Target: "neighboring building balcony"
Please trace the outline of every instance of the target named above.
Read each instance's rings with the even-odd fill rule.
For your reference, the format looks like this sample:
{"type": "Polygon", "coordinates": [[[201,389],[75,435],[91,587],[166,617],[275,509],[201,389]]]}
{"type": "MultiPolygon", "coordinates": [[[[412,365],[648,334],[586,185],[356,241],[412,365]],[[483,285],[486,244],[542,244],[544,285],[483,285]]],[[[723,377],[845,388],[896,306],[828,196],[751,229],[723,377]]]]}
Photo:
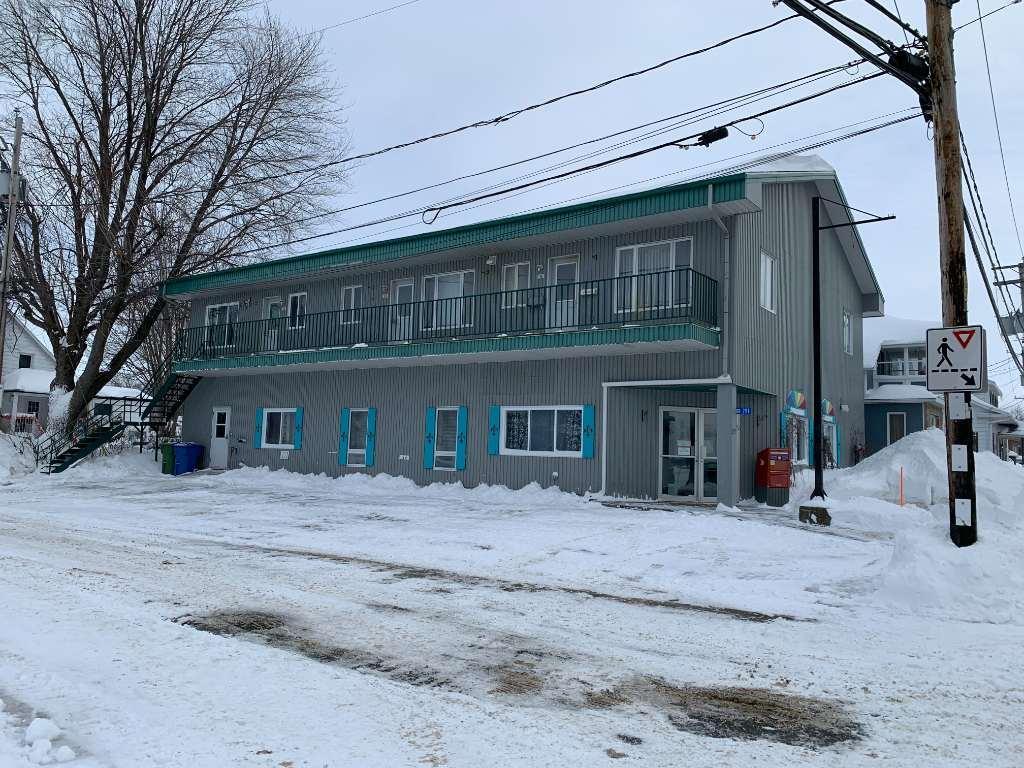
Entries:
{"type": "Polygon", "coordinates": [[[927,365],[925,360],[918,360],[914,359],[904,360],[877,361],[875,369],[876,375],[882,377],[886,376],[893,377],[914,377],[918,376],[922,377],[926,376],[927,370],[927,365]]]}
{"type": "Polygon", "coordinates": [[[667,271],[491,293],[333,310],[324,312],[188,328],[182,333],[175,355],[175,370],[182,372],[279,366],[301,367],[329,363],[338,368],[401,364],[445,363],[452,355],[465,362],[673,350],[711,350],[719,345],[717,281],[689,268],[667,271]]]}

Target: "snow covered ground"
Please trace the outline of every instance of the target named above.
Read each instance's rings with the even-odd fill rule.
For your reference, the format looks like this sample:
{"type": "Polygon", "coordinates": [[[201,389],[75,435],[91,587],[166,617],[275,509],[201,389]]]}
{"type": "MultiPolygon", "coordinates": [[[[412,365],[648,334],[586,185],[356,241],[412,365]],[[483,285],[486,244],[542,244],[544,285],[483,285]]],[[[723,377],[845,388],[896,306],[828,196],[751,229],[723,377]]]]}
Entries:
{"type": "Polygon", "coordinates": [[[634,761],[653,766],[785,765],[1014,766],[1024,765],[1024,620],[1024,470],[980,456],[981,541],[959,552],[946,539],[941,433],[917,434],[855,468],[827,474],[835,526],[825,529],[797,524],[795,509],[673,510],[618,508],[552,491],[436,486],[420,490],[402,479],[353,477],[338,480],[251,469],[165,478],[149,456],[109,457],[54,476],[0,476],[0,768],[52,763],[82,768],[277,766],[596,766],[634,761]],[[925,507],[893,505],[900,465],[925,507]]]}

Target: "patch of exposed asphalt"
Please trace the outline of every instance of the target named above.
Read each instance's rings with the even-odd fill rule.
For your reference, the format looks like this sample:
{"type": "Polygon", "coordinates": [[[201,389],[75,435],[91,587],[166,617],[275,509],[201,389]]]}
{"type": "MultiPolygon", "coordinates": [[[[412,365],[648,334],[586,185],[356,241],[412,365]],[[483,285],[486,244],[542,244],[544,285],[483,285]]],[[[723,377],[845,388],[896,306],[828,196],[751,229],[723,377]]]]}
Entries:
{"type": "MultiPolygon", "coordinates": [[[[655,677],[640,676],[604,688],[577,677],[566,679],[551,662],[570,662],[570,657],[533,647],[499,651],[505,660],[497,664],[472,664],[444,673],[421,662],[403,661],[374,650],[342,646],[321,640],[307,627],[286,615],[259,611],[230,610],[178,617],[177,623],[217,635],[236,638],[294,652],[320,663],[335,665],[409,685],[477,695],[500,696],[505,702],[546,700],[549,704],[581,710],[624,710],[635,719],[657,714],[678,730],[710,738],[774,741],[796,746],[823,747],[861,740],[864,730],[839,701],[796,695],[769,689],[728,686],[677,685],[655,677]]],[[[632,747],[643,743],[642,738],[621,733],[615,738],[632,747]]]]}
{"type": "Polygon", "coordinates": [[[752,622],[770,622],[776,620],[800,622],[816,622],[814,618],[803,618],[785,614],[760,612],[728,607],[689,603],[673,599],[661,599],[621,595],[580,587],[548,585],[464,573],[440,568],[422,567],[357,556],[339,554],[301,548],[280,547],[201,539],[192,542],[242,551],[265,553],[274,556],[291,556],[325,561],[366,568],[387,573],[395,580],[427,580],[471,586],[494,588],[505,592],[560,593],[610,601],[628,605],[712,614],[752,622]]]}
{"type": "MultiPolygon", "coordinates": [[[[610,708],[636,703],[646,704],[667,713],[668,721],[676,729],[707,737],[746,740],[768,740],[796,746],[825,747],[845,742],[859,741],[864,735],[863,728],[850,714],[841,702],[759,688],[674,685],[658,678],[642,678],[604,690],[584,692],[584,708],[610,708]]],[[[619,736],[622,741],[633,744],[633,737],[619,736]]]]}
{"type": "Polygon", "coordinates": [[[369,651],[336,645],[322,641],[307,629],[284,615],[255,611],[222,611],[201,615],[187,615],[174,619],[176,623],[221,636],[238,637],[277,648],[298,653],[312,660],[323,663],[338,664],[353,670],[382,676],[394,681],[421,687],[428,687],[454,691],[461,690],[441,673],[424,666],[415,666],[369,651]]]}

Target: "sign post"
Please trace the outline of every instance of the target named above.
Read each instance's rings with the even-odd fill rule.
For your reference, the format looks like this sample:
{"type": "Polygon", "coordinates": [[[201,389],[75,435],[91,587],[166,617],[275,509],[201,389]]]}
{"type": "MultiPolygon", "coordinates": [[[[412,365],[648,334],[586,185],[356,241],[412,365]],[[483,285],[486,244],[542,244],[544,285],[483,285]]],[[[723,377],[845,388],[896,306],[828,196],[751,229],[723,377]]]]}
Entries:
{"type": "Polygon", "coordinates": [[[987,387],[987,348],[985,331],[982,326],[954,326],[927,330],[927,390],[946,395],[947,460],[949,471],[950,536],[956,546],[969,546],[977,541],[977,516],[975,482],[975,464],[971,404],[971,393],[984,392],[987,387]]]}

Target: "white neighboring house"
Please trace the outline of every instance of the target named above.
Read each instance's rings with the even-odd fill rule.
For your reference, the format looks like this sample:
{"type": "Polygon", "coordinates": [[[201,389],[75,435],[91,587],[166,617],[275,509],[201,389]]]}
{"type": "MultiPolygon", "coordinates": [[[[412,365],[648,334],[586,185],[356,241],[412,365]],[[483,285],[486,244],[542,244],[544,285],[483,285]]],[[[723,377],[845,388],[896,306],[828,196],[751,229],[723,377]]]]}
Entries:
{"type": "MultiPolygon", "coordinates": [[[[8,313],[5,337],[2,394],[0,398],[0,431],[36,435],[44,431],[48,420],[50,387],[55,376],[55,358],[49,349],[22,320],[12,313],[8,313]]],[[[102,388],[90,405],[90,413],[127,409],[126,414],[129,419],[141,417],[139,400],[141,393],[138,389],[108,385],[102,388]]]]}
{"type": "MultiPolygon", "coordinates": [[[[943,399],[926,390],[926,332],[928,328],[940,327],[942,323],[892,317],[865,320],[864,325],[865,412],[865,453],[870,455],[910,433],[933,427],[943,428],[944,414],[943,399]]],[[[1012,432],[1017,428],[1017,420],[998,405],[1003,393],[995,382],[990,382],[987,390],[972,397],[976,451],[996,452],[1002,458],[1007,458],[1008,448],[1001,435],[1012,432]]]]}
{"type": "Polygon", "coordinates": [[[48,393],[55,371],[55,359],[47,344],[43,343],[25,323],[13,313],[8,311],[3,348],[3,372],[0,403],[0,428],[4,431],[30,432],[39,431],[41,416],[45,417],[48,406],[48,393]]]}

